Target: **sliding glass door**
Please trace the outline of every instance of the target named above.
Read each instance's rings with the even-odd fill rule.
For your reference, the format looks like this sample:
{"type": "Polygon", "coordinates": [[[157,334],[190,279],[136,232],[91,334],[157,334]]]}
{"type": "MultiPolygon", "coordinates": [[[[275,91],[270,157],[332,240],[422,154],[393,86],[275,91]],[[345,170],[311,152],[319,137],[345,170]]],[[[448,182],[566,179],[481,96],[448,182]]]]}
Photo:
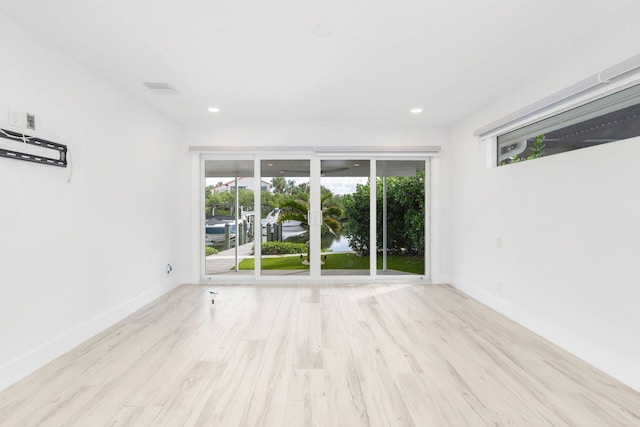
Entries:
{"type": "Polygon", "coordinates": [[[381,160],[377,162],[376,194],[377,216],[376,228],[377,258],[377,275],[425,275],[425,237],[426,216],[425,205],[425,160],[381,160]]]}
{"type": "Polygon", "coordinates": [[[321,276],[366,276],[370,275],[370,175],[370,161],[361,159],[345,160],[326,159],[321,161],[320,195],[321,225],[321,276]]]}
{"type": "Polygon", "coordinates": [[[278,276],[319,278],[340,276],[402,279],[411,276],[428,277],[427,256],[429,196],[425,190],[428,177],[428,161],[424,159],[377,159],[373,157],[315,157],[311,155],[306,158],[259,157],[203,159],[205,185],[203,209],[204,276],[209,278],[253,275],[257,278],[278,276]]]}
{"type": "Polygon", "coordinates": [[[311,206],[310,179],[310,159],[267,159],[260,162],[262,181],[267,187],[262,190],[261,199],[262,214],[260,222],[262,231],[260,235],[261,247],[261,269],[262,275],[286,275],[309,276],[310,272],[310,246],[311,242],[309,220],[309,214],[311,206]]]}
{"type": "Polygon", "coordinates": [[[205,160],[205,202],[204,223],[205,275],[253,274],[253,243],[256,231],[256,222],[254,204],[254,185],[253,160],[205,160]]]}

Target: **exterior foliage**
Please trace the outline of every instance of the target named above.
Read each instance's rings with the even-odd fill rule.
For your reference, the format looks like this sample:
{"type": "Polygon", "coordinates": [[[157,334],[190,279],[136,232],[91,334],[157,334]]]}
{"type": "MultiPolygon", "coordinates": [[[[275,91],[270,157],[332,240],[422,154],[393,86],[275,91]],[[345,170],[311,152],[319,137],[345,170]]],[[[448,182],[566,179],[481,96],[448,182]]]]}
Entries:
{"type": "MultiPolygon", "coordinates": [[[[387,245],[389,253],[401,253],[417,255],[424,255],[425,242],[424,237],[425,230],[424,181],[424,172],[415,177],[386,177],[387,193],[387,204],[388,220],[387,245]]],[[[360,255],[369,255],[369,210],[370,190],[369,185],[358,185],[354,194],[345,196],[344,203],[346,221],[344,231],[350,241],[351,248],[360,255]]],[[[382,250],[383,217],[383,184],[382,179],[376,179],[377,217],[377,250],[382,250]]]]}
{"type": "Polygon", "coordinates": [[[287,184],[287,180],[283,177],[273,177],[271,181],[273,188],[274,193],[279,194],[283,194],[285,191],[287,184]]]}
{"type": "MultiPolygon", "coordinates": [[[[273,191],[265,190],[261,192],[261,215],[264,219],[272,209],[281,207],[288,200],[293,199],[308,204],[310,191],[308,183],[302,183],[298,184],[293,180],[288,181],[283,177],[276,177],[271,180],[273,187],[273,191]]],[[[217,194],[213,194],[211,190],[213,186],[209,186],[205,188],[205,216],[210,218],[214,207],[216,216],[232,216],[235,204],[235,192],[221,192],[217,194]]],[[[252,190],[248,189],[239,189],[239,205],[244,207],[245,211],[254,211],[254,194],[252,190]]],[[[341,196],[334,196],[327,188],[321,187],[321,196],[326,204],[330,204],[340,209],[342,205],[342,200],[341,196]],[[327,194],[330,196],[325,200],[327,194]]]]}
{"type": "MultiPolygon", "coordinates": [[[[222,192],[215,194],[211,194],[211,190],[208,186],[205,190],[205,214],[207,217],[212,215],[213,208],[215,208],[215,215],[221,215],[225,216],[232,215],[235,204],[235,192],[222,192]]],[[[239,199],[239,205],[249,209],[253,211],[254,199],[253,191],[248,189],[239,189],[238,193],[239,199]]]]}
{"type": "Polygon", "coordinates": [[[366,185],[358,184],[355,192],[344,196],[344,212],[345,220],[343,232],[350,241],[349,245],[355,252],[361,255],[365,255],[369,253],[369,238],[370,226],[369,222],[370,190],[369,184],[366,185]]]}
{"type": "Polygon", "coordinates": [[[266,242],[262,243],[262,255],[269,255],[292,254],[302,254],[307,252],[307,245],[303,243],[294,243],[274,241],[275,242],[266,242]]]}
{"type": "MultiPolygon", "coordinates": [[[[341,224],[340,219],[344,213],[341,208],[334,204],[329,204],[333,195],[329,191],[321,196],[322,216],[322,226],[323,232],[328,232],[334,236],[338,235],[341,229],[341,224]]],[[[280,207],[283,211],[280,215],[278,221],[282,222],[290,220],[299,221],[303,224],[308,226],[309,205],[309,201],[296,198],[292,196],[281,201],[280,207]]]]}
{"type": "Polygon", "coordinates": [[[499,164],[503,165],[512,163],[516,163],[537,158],[542,157],[544,150],[547,147],[544,143],[545,135],[538,135],[535,139],[533,143],[530,147],[531,152],[530,156],[522,157],[515,155],[506,160],[503,161],[499,164]]]}

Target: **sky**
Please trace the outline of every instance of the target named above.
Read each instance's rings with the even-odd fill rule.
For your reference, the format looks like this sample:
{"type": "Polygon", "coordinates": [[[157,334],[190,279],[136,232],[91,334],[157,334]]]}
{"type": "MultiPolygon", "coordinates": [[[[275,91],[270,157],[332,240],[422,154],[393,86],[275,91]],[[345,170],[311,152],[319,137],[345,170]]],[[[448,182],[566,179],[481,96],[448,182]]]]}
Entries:
{"type": "Polygon", "coordinates": [[[351,194],[355,192],[357,184],[365,184],[369,181],[367,177],[321,177],[321,185],[331,190],[333,194],[338,195],[351,194]]]}

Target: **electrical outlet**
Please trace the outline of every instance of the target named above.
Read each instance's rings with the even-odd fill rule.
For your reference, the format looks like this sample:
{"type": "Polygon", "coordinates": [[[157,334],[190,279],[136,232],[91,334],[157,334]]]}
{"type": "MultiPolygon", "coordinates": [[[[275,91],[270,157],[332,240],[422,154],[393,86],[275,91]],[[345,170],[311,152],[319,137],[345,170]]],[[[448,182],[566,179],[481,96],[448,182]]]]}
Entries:
{"type": "Polygon", "coordinates": [[[497,235],[495,239],[495,246],[497,247],[501,247],[502,245],[502,239],[501,235],[497,235]]]}
{"type": "Polygon", "coordinates": [[[22,115],[21,111],[15,108],[11,107],[9,113],[9,121],[10,125],[21,128],[22,126],[23,128],[22,121],[22,115]]]}
{"type": "Polygon", "coordinates": [[[500,281],[496,281],[496,292],[498,293],[502,293],[502,282],[500,281]]]}

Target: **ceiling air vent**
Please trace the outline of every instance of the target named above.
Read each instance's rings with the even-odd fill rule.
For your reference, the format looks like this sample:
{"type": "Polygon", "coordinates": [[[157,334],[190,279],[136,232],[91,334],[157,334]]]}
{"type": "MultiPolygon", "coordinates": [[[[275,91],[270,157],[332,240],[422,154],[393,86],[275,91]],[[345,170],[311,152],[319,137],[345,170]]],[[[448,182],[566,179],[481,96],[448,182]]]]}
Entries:
{"type": "Polygon", "coordinates": [[[178,94],[177,90],[168,83],[164,82],[144,82],[144,85],[155,94],[178,94]]]}

